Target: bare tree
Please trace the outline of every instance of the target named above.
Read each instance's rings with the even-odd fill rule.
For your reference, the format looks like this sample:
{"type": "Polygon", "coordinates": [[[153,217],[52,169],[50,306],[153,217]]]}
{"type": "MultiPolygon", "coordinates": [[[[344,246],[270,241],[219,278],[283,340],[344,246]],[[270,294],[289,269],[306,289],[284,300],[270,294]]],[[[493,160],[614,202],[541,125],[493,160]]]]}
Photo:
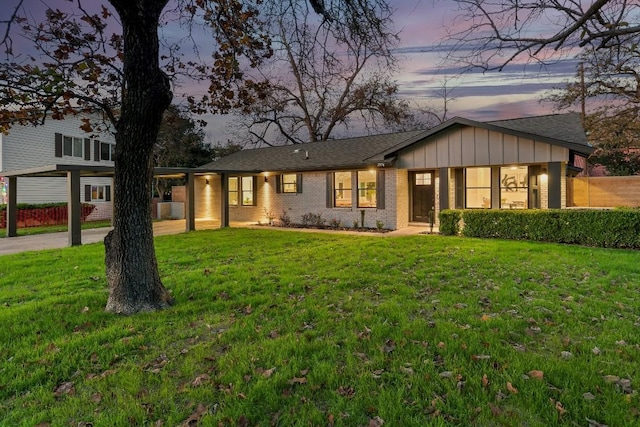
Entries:
{"type": "Polygon", "coordinates": [[[574,55],[583,48],[600,49],[614,48],[640,33],[640,4],[635,0],[598,0],[587,3],[575,0],[456,0],[460,13],[451,26],[445,42],[450,46],[451,59],[472,68],[487,70],[502,70],[506,65],[522,59],[545,63],[563,55],[574,55]]]}
{"type": "MultiPolygon", "coordinates": [[[[290,0],[271,5],[265,11],[276,31],[273,38],[274,56],[257,68],[257,83],[245,94],[252,99],[236,111],[244,118],[239,128],[249,134],[252,143],[271,145],[276,144],[310,142],[329,139],[338,131],[354,126],[362,126],[370,132],[401,123],[410,117],[408,103],[397,97],[398,87],[391,77],[395,69],[393,57],[390,50],[396,44],[397,36],[391,29],[391,11],[385,8],[377,11],[373,21],[382,31],[377,38],[363,37],[352,38],[344,29],[323,15],[317,17],[306,4],[290,0]]],[[[371,29],[359,28],[366,33],[370,33],[371,29]]]]}
{"type": "MultiPolygon", "coordinates": [[[[5,131],[14,123],[40,124],[47,119],[63,119],[64,115],[100,110],[115,133],[116,142],[114,188],[114,228],[105,239],[105,261],[109,295],[106,307],[108,311],[127,314],[165,308],[173,302],[173,298],[161,282],[154,250],[151,217],[151,187],[153,172],[153,153],[164,112],[173,100],[172,85],[185,75],[209,82],[207,95],[189,97],[191,107],[198,112],[225,111],[246,101],[236,89],[245,78],[242,67],[255,66],[272,52],[266,23],[260,19],[258,7],[263,1],[220,0],[208,2],[193,0],[108,0],[111,7],[101,6],[96,12],[85,9],[81,1],[64,3],[68,10],[48,9],[45,17],[37,22],[26,20],[24,11],[4,23],[9,35],[14,29],[31,42],[34,52],[23,54],[8,49],[9,60],[0,64],[0,128],[5,131]],[[168,43],[161,48],[158,32],[162,25],[172,25],[179,21],[187,30],[202,22],[210,32],[213,51],[211,61],[201,62],[181,57],[178,43],[168,43]],[[108,26],[116,26],[118,30],[109,33],[108,26]]],[[[313,0],[311,4],[327,20],[338,23],[346,35],[355,40],[376,40],[384,36],[379,30],[375,8],[387,5],[383,0],[368,2],[357,0],[313,0]]],[[[83,127],[89,131],[99,124],[86,121],[83,127]]],[[[12,36],[6,35],[4,41],[9,42],[12,36]]]]}

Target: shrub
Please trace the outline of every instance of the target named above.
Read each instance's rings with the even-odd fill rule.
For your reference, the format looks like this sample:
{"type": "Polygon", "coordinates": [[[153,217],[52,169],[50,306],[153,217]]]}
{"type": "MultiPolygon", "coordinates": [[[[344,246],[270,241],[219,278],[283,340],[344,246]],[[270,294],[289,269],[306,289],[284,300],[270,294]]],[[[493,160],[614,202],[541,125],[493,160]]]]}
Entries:
{"type": "Polygon", "coordinates": [[[444,235],[458,235],[460,232],[460,226],[459,224],[462,217],[461,211],[457,210],[450,210],[443,210],[439,213],[440,225],[440,233],[444,235]]]}
{"type": "MultiPolygon", "coordinates": [[[[591,246],[621,248],[640,248],[640,234],[632,230],[640,230],[640,209],[630,209],[601,210],[580,209],[562,210],[470,210],[460,211],[464,224],[463,235],[468,237],[497,238],[515,240],[527,240],[577,244],[591,246]]],[[[441,215],[441,233],[443,223],[441,215]]]]}
{"type": "Polygon", "coordinates": [[[322,218],[320,214],[316,214],[309,212],[311,213],[303,214],[302,217],[302,225],[306,227],[307,226],[312,226],[321,227],[325,224],[326,220],[322,218]]]}
{"type": "Polygon", "coordinates": [[[284,227],[289,227],[291,224],[291,219],[286,210],[284,208],[279,218],[280,224],[284,227]]]}
{"type": "Polygon", "coordinates": [[[384,226],[384,223],[380,220],[376,220],[376,227],[378,230],[382,230],[384,226]]]}
{"type": "Polygon", "coordinates": [[[334,229],[337,229],[341,227],[341,222],[339,219],[333,218],[330,221],[329,226],[334,229]]]}

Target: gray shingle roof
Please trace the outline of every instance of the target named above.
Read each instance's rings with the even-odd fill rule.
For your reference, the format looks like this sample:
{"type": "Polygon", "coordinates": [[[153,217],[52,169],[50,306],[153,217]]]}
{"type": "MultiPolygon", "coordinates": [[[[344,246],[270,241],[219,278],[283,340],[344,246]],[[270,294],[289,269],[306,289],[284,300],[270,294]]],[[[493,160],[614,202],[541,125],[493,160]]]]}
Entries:
{"type": "Polygon", "coordinates": [[[546,137],[558,140],[591,147],[587,139],[581,120],[579,113],[567,113],[521,118],[517,119],[493,121],[487,122],[489,124],[512,130],[546,137]]]}
{"type": "Polygon", "coordinates": [[[321,141],[310,143],[245,150],[240,151],[203,166],[202,168],[224,171],[245,171],[249,172],[270,171],[294,171],[344,169],[363,167],[368,165],[367,159],[423,132],[422,130],[406,132],[376,135],[336,140],[321,141]],[[307,152],[309,158],[305,158],[307,152]]]}
{"type": "Polygon", "coordinates": [[[479,122],[457,117],[426,131],[415,131],[315,142],[311,143],[244,150],[237,152],[201,167],[205,169],[223,172],[239,172],[330,170],[360,168],[389,158],[419,141],[429,138],[454,126],[473,126],[533,139],[565,147],[584,154],[589,154],[594,149],[588,142],[578,113],[569,113],[485,122],[479,122]]]}

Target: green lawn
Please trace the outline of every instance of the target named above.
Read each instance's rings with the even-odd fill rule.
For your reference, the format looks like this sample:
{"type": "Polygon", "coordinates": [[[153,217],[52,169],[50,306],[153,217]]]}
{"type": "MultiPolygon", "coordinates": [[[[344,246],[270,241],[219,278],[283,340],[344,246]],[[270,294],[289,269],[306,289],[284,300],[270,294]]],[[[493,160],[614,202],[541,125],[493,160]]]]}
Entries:
{"type": "Polygon", "coordinates": [[[55,426],[203,425],[208,426],[384,426],[598,426],[640,425],[640,397],[637,391],[640,372],[640,252],[557,245],[433,236],[389,237],[299,233],[294,231],[227,229],[156,238],[160,273],[178,301],[172,309],[124,318],[102,312],[108,295],[103,270],[103,245],[0,256],[0,425],[55,426]]]}

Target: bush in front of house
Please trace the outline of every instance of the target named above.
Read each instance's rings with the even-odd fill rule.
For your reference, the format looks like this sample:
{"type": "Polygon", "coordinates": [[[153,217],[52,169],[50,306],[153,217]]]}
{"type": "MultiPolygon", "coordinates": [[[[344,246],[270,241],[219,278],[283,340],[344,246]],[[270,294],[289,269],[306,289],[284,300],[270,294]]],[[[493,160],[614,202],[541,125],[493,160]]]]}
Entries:
{"type": "Polygon", "coordinates": [[[459,225],[462,215],[462,211],[458,210],[451,210],[448,209],[440,211],[439,215],[440,225],[439,229],[441,234],[446,235],[458,235],[460,232],[460,225],[459,225]]]}
{"type": "MultiPolygon", "coordinates": [[[[612,210],[572,209],[566,210],[470,210],[454,211],[459,212],[465,226],[460,232],[467,237],[494,238],[517,240],[529,240],[586,245],[589,246],[640,249],[640,209],[620,208],[612,210]]],[[[441,216],[441,233],[445,234],[442,228],[443,221],[441,216]]],[[[457,234],[445,229],[451,235],[457,234]]]]}

